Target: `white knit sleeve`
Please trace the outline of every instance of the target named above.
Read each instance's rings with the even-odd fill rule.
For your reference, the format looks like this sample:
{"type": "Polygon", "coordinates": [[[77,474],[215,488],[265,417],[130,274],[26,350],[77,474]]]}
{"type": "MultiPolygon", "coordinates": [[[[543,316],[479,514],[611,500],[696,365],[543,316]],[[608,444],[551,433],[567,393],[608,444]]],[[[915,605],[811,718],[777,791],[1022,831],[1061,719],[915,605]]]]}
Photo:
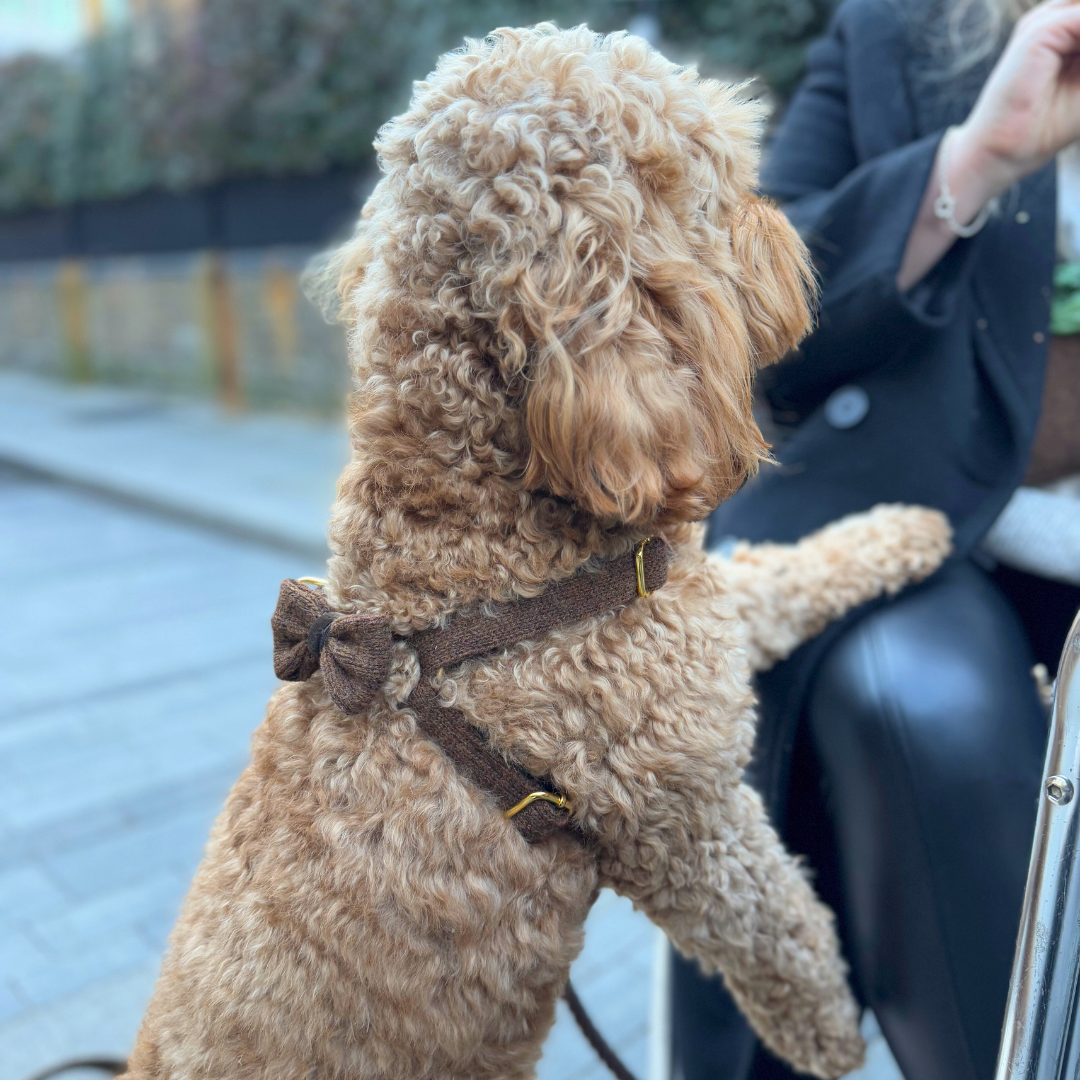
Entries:
{"type": "Polygon", "coordinates": [[[1020,486],[991,528],[982,544],[984,550],[1000,563],[1043,577],[1080,585],[1080,498],[1066,490],[1047,490],[1020,486]]]}

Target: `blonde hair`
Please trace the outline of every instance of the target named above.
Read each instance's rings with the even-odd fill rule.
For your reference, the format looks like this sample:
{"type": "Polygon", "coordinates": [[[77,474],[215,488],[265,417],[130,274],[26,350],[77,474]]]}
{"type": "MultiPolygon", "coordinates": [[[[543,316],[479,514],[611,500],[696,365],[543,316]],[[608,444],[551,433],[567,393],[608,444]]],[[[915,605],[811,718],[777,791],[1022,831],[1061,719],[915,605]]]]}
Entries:
{"type": "Polygon", "coordinates": [[[946,43],[950,59],[948,74],[957,74],[968,71],[995,53],[1009,33],[1014,23],[1028,10],[1035,6],[1038,0],[950,0],[946,13],[945,26],[946,43]]]}

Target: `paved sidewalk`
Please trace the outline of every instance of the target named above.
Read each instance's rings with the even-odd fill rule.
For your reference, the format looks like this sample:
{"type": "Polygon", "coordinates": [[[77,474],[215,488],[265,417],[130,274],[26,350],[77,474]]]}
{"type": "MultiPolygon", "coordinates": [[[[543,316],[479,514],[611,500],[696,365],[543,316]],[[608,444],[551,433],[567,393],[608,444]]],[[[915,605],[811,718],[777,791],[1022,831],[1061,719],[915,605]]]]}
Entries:
{"type": "Polygon", "coordinates": [[[226,415],[214,405],[176,400],[144,392],[108,386],[73,386],[17,372],[0,372],[0,460],[144,507],[285,550],[323,557],[326,551],[325,530],[337,478],[348,454],[344,425],[269,414],[226,415]]]}

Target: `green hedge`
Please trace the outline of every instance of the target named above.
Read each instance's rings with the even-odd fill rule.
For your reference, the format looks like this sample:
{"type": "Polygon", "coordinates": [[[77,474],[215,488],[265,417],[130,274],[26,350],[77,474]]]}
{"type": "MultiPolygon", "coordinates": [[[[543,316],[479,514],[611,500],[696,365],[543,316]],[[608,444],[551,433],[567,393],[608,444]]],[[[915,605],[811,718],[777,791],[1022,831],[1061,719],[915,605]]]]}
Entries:
{"type": "MultiPolygon", "coordinates": [[[[440,51],[499,25],[526,24],[549,18],[565,26],[585,21],[600,31],[624,26],[638,6],[625,0],[205,0],[189,23],[178,27],[161,18],[145,19],[104,34],[66,58],[23,56],[0,63],[0,212],[125,196],[150,189],[187,190],[235,176],[310,173],[366,161],[377,126],[405,105],[412,79],[424,76],[440,51]]],[[[805,43],[822,30],[831,0],[674,0],[656,5],[665,40],[710,71],[761,75],[782,99],[799,77],[805,43]]]]}
{"type": "Polygon", "coordinates": [[[747,73],[760,77],[781,103],[793,91],[801,76],[806,45],[823,32],[837,0],[680,0],[676,3],[661,4],[660,13],[665,39],[696,49],[702,60],[702,70],[716,69],[747,73]]]}

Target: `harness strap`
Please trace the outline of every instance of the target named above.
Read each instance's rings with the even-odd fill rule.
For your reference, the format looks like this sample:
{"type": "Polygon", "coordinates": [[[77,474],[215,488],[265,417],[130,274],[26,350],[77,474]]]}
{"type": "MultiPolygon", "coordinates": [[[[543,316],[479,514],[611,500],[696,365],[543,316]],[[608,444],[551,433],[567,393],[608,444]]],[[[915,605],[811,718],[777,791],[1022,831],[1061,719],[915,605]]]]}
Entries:
{"type": "MultiPolygon", "coordinates": [[[[416,713],[418,726],[426,737],[440,746],[463,777],[492,796],[500,810],[504,813],[535,792],[542,791],[555,796],[553,789],[546,781],[532,776],[491,748],[482,732],[470,722],[460,710],[441,705],[437,692],[428,680],[422,678],[407,703],[416,713]]],[[[568,814],[551,803],[538,799],[510,819],[527,841],[535,844],[570,823],[568,814]]]]}
{"type": "MultiPolygon", "coordinates": [[[[610,611],[658,589],[666,582],[669,551],[662,539],[650,538],[625,555],[605,562],[595,572],[583,569],[537,596],[498,606],[495,611],[452,616],[446,625],[421,631],[408,638],[418,655],[422,675],[406,704],[416,712],[419,729],[445,752],[462,776],[489,794],[527,840],[535,843],[570,823],[569,802],[543,781],[502,757],[460,710],[443,705],[431,679],[447,668],[526,641],[538,640],[550,631],[610,611]]],[[[322,667],[325,685],[336,705],[348,714],[362,711],[385,681],[389,671],[392,641],[389,625],[382,620],[330,611],[323,595],[289,579],[283,583],[273,619],[275,673],[285,681],[304,681],[322,667]]]]}
{"type": "Polygon", "coordinates": [[[445,626],[431,628],[414,634],[410,640],[417,652],[423,675],[434,675],[441,669],[526,641],[536,640],[558,627],[570,625],[621,606],[662,587],[667,578],[668,550],[665,542],[657,538],[650,538],[625,555],[605,561],[596,571],[580,570],[569,578],[550,586],[537,596],[502,605],[492,615],[480,611],[453,616],[445,626]]]}

